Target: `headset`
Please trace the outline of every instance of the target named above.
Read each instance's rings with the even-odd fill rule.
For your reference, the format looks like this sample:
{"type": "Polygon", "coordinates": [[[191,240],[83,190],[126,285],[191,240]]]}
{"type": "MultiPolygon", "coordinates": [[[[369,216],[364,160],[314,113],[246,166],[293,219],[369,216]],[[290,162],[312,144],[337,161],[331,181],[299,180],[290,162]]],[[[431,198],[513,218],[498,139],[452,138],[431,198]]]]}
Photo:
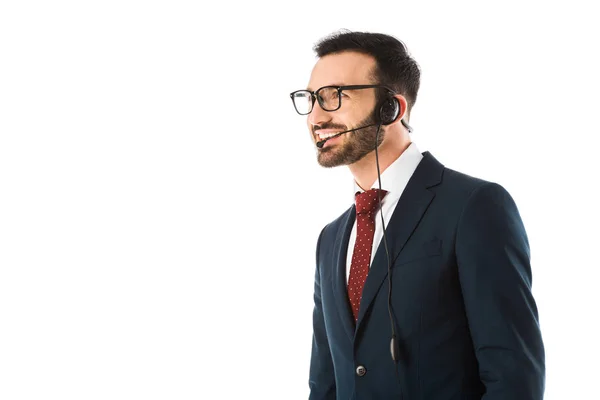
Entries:
{"type": "MultiPolygon", "coordinates": [[[[376,162],[378,177],[379,189],[382,190],[381,179],[381,174],[379,165],[378,150],[379,137],[382,126],[386,126],[395,122],[402,113],[402,108],[398,99],[394,96],[396,93],[388,89],[383,98],[375,108],[379,110],[375,115],[375,123],[337,133],[337,134],[316,143],[317,147],[322,148],[326,141],[333,138],[349,132],[358,130],[377,125],[376,139],[374,147],[376,158],[376,162]]],[[[391,260],[389,252],[384,218],[382,212],[380,212],[381,220],[383,231],[383,240],[388,262],[388,310],[392,332],[390,344],[390,353],[396,367],[395,369],[397,378],[399,379],[397,366],[399,355],[398,341],[397,341],[393,317],[391,296],[392,290],[392,277],[391,260]]],[[[413,132],[412,127],[402,119],[400,121],[410,134],[413,132]]],[[[378,196],[379,204],[381,204],[381,192],[378,192],[378,196]]]]}
{"type": "MultiPolygon", "coordinates": [[[[377,142],[378,140],[379,130],[382,125],[388,125],[394,122],[399,116],[401,111],[401,107],[398,99],[393,96],[394,92],[389,92],[387,96],[378,105],[378,112],[375,116],[376,123],[370,124],[356,128],[343,131],[316,143],[317,148],[322,148],[327,141],[346,133],[364,129],[370,127],[377,125],[378,126],[377,137],[377,142]]],[[[413,129],[402,118],[401,122],[408,132],[412,134],[413,129]]],[[[377,147],[375,147],[376,153],[377,156],[377,147]]]]}
{"type": "MultiPolygon", "coordinates": [[[[381,126],[391,125],[401,114],[402,109],[400,103],[397,98],[393,96],[394,92],[388,92],[382,101],[379,107],[378,118],[378,127],[376,137],[375,149],[379,188],[378,196],[379,204],[381,204],[381,175],[378,156],[378,145],[381,126]]],[[[390,352],[393,361],[396,366],[395,370],[398,375],[397,365],[399,354],[398,342],[396,336],[392,310],[392,300],[391,296],[392,290],[392,275],[391,260],[388,247],[388,243],[383,213],[380,211],[381,220],[383,231],[383,240],[388,262],[388,311],[390,320],[391,328],[390,352]]],[[[414,130],[402,119],[401,122],[410,134],[414,130]]]]}

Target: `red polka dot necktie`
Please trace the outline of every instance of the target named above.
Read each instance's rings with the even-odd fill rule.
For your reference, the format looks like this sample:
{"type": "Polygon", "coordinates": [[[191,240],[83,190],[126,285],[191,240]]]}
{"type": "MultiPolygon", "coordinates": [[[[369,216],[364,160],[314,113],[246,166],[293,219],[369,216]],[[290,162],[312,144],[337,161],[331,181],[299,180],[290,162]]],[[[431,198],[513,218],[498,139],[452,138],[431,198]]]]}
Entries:
{"type": "Polygon", "coordinates": [[[356,204],[356,219],[357,225],[356,236],[356,240],[352,257],[348,285],[348,294],[355,321],[357,322],[360,303],[363,289],[370,267],[374,233],[375,227],[375,215],[379,204],[378,193],[381,192],[381,200],[388,193],[384,190],[372,189],[362,193],[357,192],[355,196],[356,204]]]}

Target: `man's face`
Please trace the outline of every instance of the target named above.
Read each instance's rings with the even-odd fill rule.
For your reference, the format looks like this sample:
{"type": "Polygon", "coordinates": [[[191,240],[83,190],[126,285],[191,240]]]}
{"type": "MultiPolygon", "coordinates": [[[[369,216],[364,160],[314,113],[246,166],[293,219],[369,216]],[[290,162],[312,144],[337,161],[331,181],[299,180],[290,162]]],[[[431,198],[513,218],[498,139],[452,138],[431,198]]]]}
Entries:
{"type": "MultiPolygon", "coordinates": [[[[374,116],[376,101],[376,88],[355,90],[343,90],[341,100],[341,107],[337,110],[332,112],[324,111],[317,101],[307,119],[307,123],[315,144],[323,139],[323,135],[335,133],[376,123],[374,116]]],[[[313,69],[307,89],[314,91],[324,86],[333,85],[337,86],[369,84],[374,84],[372,73],[376,65],[374,58],[364,54],[349,51],[336,54],[331,54],[323,57],[318,61],[313,69]]],[[[353,164],[375,149],[377,126],[373,126],[368,128],[346,133],[326,141],[322,148],[318,149],[318,161],[321,166],[330,168],[336,166],[353,164]]],[[[383,129],[379,136],[379,145],[383,139],[383,129]]]]}

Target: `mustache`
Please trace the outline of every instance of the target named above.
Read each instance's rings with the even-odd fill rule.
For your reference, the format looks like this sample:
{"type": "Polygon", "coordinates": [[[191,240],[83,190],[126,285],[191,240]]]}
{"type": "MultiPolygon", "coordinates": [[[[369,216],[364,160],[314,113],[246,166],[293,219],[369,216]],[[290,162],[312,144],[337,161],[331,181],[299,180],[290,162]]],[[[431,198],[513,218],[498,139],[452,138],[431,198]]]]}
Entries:
{"type": "Polygon", "coordinates": [[[330,123],[325,123],[321,125],[314,125],[312,128],[312,133],[315,134],[317,130],[328,129],[332,129],[347,130],[347,126],[330,123]]]}

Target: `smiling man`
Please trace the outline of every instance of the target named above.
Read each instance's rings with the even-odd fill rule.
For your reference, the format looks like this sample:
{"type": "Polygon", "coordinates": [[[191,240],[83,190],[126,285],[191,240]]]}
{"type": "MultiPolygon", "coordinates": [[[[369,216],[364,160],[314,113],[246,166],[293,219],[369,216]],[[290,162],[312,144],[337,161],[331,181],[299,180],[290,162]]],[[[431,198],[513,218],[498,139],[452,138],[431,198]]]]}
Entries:
{"type": "Polygon", "coordinates": [[[307,117],[308,128],[316,147],[318,163],[324,167],[347,166],[355,179],[350,208],[324,227],[317,241],[312,348],[309,383],[311,400],[348,400],[403,399],[408,400],[481,399],[490,400],[543,399],[545,379],[545,358],[536,304],[531,292],[532,281],[528,238],[518,210],[509,193],[501,185],[472,177],[445,167],[428,152],[421,153],[411,139],[410,112],[415,103],[420,82],[420,69],[399,40],[384,34],[357,32],[340,32],[323,39],[314,47],[319,58],[312,71],[307,88],[290,93],[296,112],[307,117]]]}

